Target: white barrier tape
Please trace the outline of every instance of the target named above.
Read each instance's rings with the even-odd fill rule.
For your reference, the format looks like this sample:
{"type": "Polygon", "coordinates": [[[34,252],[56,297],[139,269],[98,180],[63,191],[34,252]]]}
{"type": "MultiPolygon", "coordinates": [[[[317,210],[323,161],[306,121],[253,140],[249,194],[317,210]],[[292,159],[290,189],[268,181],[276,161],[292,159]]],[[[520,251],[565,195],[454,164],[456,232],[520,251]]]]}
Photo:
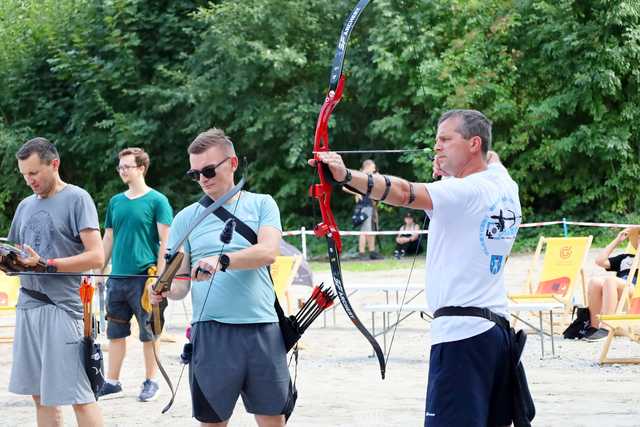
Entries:
{"type": "Polygon", "coordinates": [[[538,227],[542,226],[553,225],[563,224],[563,222],[561,221],[551,221],[547,222],[542,222],[530,223],[522,224],[518,227],[521,228],[538,227]]]}
{"type": "Polygon", "coordinates": [[[640,225],[636,224],[627,224],[605,223],[600,223],[580,222],[566,221],[566,225],[588,226],[592,227],[613,228],[621,228],[636,227],[640,227],[640,225]]]}
{"type": "MultiPolygon", "coordinates": [[[[639,223],[637,224],[598,223],[569,221],[549,221],[545,222],[538,222],[521,224],[519,228],[529,228],[553,225],[563,225],[563,224],[575,226],[597,227],[604,228],[617,228],[640,227],[639,223]]],[[[401,232],[397,230],[386,230],[384,231],[369,231],[365,232],[357,231],[341,231],[340,234],[346,236],[355,236],[363,234],[372,235],[397,235],[401,232]]],[[[307,235],[315,235],[312,230],[293,230],[289,231],[284,231],[282,236],[295,236],[304,234],[307,235]]],[[[418,234],[428,234],[427,229],[414,232],[418,234]]]]}

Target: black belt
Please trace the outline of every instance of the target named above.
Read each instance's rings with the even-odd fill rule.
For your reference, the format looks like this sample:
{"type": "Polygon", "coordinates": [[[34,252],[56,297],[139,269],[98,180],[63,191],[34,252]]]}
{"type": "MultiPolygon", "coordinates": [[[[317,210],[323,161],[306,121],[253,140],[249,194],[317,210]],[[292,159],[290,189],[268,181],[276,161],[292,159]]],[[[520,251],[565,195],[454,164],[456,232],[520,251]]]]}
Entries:
{"type": "Polygon", "coordinates": [[[493,322],[502,327],[509,332],[510,326],[508,320],[486,308],[472,307],[467,307],[449,306],[447,307],[441,307],[434,312],[434,318],[445,316],[456,316],[479,317],[484,318],[493,322]]]}
{"type": "Polygon", "coordinates": [[[34,290],[23,288],[25,287],[20,287],[20,290],[29,296],[35,299],[50,305],[55,305],[55,303],[45,294],[34,290]]]}

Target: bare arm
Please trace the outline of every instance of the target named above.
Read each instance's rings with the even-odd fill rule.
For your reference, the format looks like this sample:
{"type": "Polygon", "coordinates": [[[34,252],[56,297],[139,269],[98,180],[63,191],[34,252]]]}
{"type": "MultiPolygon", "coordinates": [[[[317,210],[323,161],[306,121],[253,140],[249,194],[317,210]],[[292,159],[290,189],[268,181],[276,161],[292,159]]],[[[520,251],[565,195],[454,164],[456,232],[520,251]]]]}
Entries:
{"type": "Polygon", "coordinates": [[[596,264],[601,267],[608,270],[611,266],[609,260],[611,254],[619,244],[627,239],[629,232],[629,228],[623,230],[617,235],[615,239],[606,246],[601,253],[599,253],[595,261],[596,264]]]}
{"type": "Polygon", "coordinates": [[[419,235],[418,231],[420,230],[420,226],[417,224],[413,224],[413,231],[411,234],[410,241],[415,241],[419,239],[419,235]]]}
{"type": "MultiPolygon", "coordinates": [[[[408,207],[414,209],[430,210],[433,206],[431,198],[424,183],[413,183],[401,178],[392,176],[387,176],[391,182],[388,194],[384,201],[384,203],[396,206],[408,207]]],[[[338,154],[331,152],[318,153],[318,158],[329,167],[331,173],[336,180],[343,181],[347,175],[347,169],[342,159],[338,154]]],[[[359,171],[350,170],[352,178],[348,183],[348,185],[363,193],[366,193],[368,184],[368,174],[359,171]]],[[[371,197],[376,200],[380,200],[385,192],[386,188],[385,177],[380,174],[373,174],[373,188],[371,193],[371,197]]],[[[315,166],[315,160],[309,160],[310,166],[315,166]]]]}
{"type": "MultiPolygon", "coordinates": [[[[80,254],[68,257],[60,258],[55,258],[55,264],[59,272],[80,272],[94,269],[98,269],[102,267],[104,263],[104,252],[99,230],[95,229],[85,229],[80,232],[80,238],[84,247],[84,251],[80,254]]],[[[35,259],[37,261],[40,257],[34,250],[27,245],[24,246],[30,254],[30,259],[35,259]]]]}
{"type": "Polygon", "coordinates": [[[102,241],[104,252],[104,264],[101,270],[104,272],[110,260],[112,254],[113,242],[113,228],[106,228],[102,241]]]}
{"type": "Polygon", "coordinates": [[[157,229],[159,237],[160,244],[157,256],[157,268],[159,272],[163,271],[165,266],[165,256],[169,234],[170,227],[166,224],[157,223],[157,229]]]}

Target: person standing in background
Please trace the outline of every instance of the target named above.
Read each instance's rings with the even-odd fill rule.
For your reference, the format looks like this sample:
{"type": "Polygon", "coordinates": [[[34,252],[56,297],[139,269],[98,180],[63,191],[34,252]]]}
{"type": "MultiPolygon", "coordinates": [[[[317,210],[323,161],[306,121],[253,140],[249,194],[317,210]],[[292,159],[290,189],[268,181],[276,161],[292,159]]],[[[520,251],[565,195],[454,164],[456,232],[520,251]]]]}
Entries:
{"type": "MultiPolygon", "coordinates": [[[[111,198],[107,209],[103,241],[105,257],[105,268],[111,258],[112,264],[111,275],[146,275],[150,267],[155,265],[158,272],[164,269],[164,255],[173,213],[167,197],[147,185],[145,179],[150,163],[149,155],[141,148],[126,148],[119,153],[119,162],[117,169],[124,184],[128,185],[128,190],[111,198]]],[[[126,351],[126,337],[131,334],[131,319],[135,315],[139,328],[139,339],[143,343],[145,378],[137,400],[144,402],[155,400],[159,387],[155,377],[157,370],[153,347],[156,343],[148,321],[150,317],[149,304],[143,304],[143,296],[148,297],[144,292],[146,277],[119,278],[111,277],[107,282],[107,337],[109,341],[109,351],[107,376],[99,396],[117,395],[123,391],[119,379],[126,351]]]]}
{"type": "MultiPolygon", "coordinates": [[[[358,249],[359,259],[367,259],[376,260],[383,259],[383,256],[378,253],[376,249],[376,236],[367,232],[378,231],[378,225],[377,202],[366,195],[365,196],[355,193],[356,206],[358,206],[362,213],[366,215],[366,218],[359,228],[360,231],[358,249]],[[369,251],[368,258],[366,252],[367,247],[369,251]]],[[[378,174],[375,162],[370,159],[363,161],[360,171],[368,175],[378,174]]],[[[354,193],[342,187],[344,191],[354,194],[354,193]]]]}

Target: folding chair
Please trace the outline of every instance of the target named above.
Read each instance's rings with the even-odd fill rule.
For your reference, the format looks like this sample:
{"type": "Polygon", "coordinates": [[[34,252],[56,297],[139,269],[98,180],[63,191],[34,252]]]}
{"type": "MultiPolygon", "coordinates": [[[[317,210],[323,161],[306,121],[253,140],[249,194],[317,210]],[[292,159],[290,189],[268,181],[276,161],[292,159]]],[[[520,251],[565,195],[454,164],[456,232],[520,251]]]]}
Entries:
{"type": "Polygon", "coordinates": [[[292,311],[293,305],[291,296],[289,292],[289,288],[293,281],[302,262],[302,256],[298,255],[292,256],[277,256],[275,262],[270,266],[271,273],[274,283],[275,293],[280,300],[285,299],[287,307],[286,312],[289,315],[292,311]]]}
{"type": "Polygon", "coordinates": [[[598,315],[600,321],[609,327],[609,333],[603,345],[599,360],[599,364],[614,364],[612,363],[636,364],[640,364],[640,357],[624,358],[609,358],[608,355],[613,339],[617,332],[635,341],[640,342],[640,335],[633,331],[640,328],[640,286],[634,286],[633,280],[638,272],[638,266],[640,262],[640,251],[637,251],[635,256],[621,297],[618,303],[615,314],[598,315]]]}
{"type": "MultiPolygon", "coordinates": [[[[1,272],[0,273],[0,329],[13,329],[15,326],[15,310],[17,302],[20,285],[19,277],[15,276],[8,276],[1,272]]],[[[0,334],[0,343],[8,343],[13,342],[13,334],[8,335],[0,334]]]]}
{"type": "Polygon", "coordinates": [[[545,301],[552,302],[559,301],[570,307],[572,306],[575,290],[575,283],[579,280],[581,281],[583,297],[586,298],[586,286],[583,266],[592,242],[592,236],[584,237],[558,238],[547,238],[541,236],[530,268],[525,286],[525,292],[518,294],[509,294],[508,296],[514,303],[523,302],[545,301]],[[545,250],[542,268],[537,283],[536,290],[533,291],[534,275],[543,246],[545,250]]]}
{"type": "Polygon", "coordinates": [[[526,304],[539,303],[555,303],[559,302],[563,304],[565,313],[570,313],[575,302],[576,282],[581,281],[582,298],[584,306],[588,305],[587,297],[586,282],[583,268],[593,237],[589,237],[551,238],[541,236],[529,270],[523,293],[507,295],[511,302],[510,309],[515,312],[524,311],[531,311],[526,308],[526,304]],[[538,268],[539,259],[544,249],[544,256],[537,280],[533,282],[538,268]],[[522,310],[518,309],[518,304],[522,304],[522,310]]]}

